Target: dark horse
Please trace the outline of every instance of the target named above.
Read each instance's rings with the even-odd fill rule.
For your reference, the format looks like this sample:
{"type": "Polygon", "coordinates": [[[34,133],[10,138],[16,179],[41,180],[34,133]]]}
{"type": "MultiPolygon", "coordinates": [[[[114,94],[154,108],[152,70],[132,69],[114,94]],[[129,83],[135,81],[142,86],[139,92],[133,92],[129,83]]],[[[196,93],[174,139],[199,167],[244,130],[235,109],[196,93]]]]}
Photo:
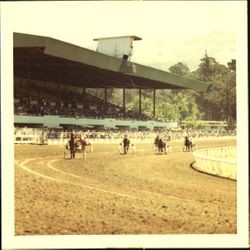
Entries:
{"type": "Polygon", "coordinates": [[[156,154],[160,154],[164,153],[167,154],[167,144],[161,137],[157,136],[155,139],[154,143],[155,147],[155,150],[156,154]]]}
{"type": "Polygon", "coordinates": [[[166,155],[166,143],[161,137],[158,141],[158,154],[160,154],[165,153],[166,155]]]}
{"type": "Polygon", "coordinates": [[[191,141],[188,136],[185,136],[184,140],[184,144],[183,151],[192,151],[194,146],[196,145],[192,143],[192,139],[191,141]]]}
{"type": "Polygon", "coordinates": [[[129,149],[130,144],[130,140],[126,137],[128,136],[124,136],[123,143],[122,141],[124,154],[127,154],[129,149]]]}
{"type": "Polygon", "coordinates": [[[87,146],[91,145],[87,143],[85,139],[79,138],[78,139],[71,135],[70,139],[66,145],[64,152],[64,158],[66,158],[67,152],[69,149],[70,153],[70,158],[72,159],[76,158],[75,157],[76,152],[82,153],[83,155],[83,157],[86,161],[86,146],[87,146]]]}

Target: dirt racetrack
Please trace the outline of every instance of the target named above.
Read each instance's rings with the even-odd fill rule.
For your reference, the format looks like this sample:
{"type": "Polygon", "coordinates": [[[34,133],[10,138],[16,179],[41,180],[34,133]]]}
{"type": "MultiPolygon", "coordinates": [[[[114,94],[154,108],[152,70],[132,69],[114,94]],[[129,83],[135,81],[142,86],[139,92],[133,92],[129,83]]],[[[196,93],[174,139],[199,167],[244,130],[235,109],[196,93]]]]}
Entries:
{"type": "MultiPolygon", "coordinates": [[[[154,155],[151,144],[137,144],[137,152],[124,155],[120,155],[117,150],[117,144],[104,144],[94,145],[94,152],[88,153],[86,161],[78,157],[73,160],[63,159],[64,147],[57,145],[15,145],[15,235],[67,235],[98,234],[237,234],[236,197],[236,181],[218,177],[199,172],[191,168],[190,164],[194,159],[191,152],[182,152],[182,142],[172,142],[172,155],[154,155]]],[[[236,145],[236,140],[232,139],[199,141],[198,147],[202,148],[236,145]]]]}

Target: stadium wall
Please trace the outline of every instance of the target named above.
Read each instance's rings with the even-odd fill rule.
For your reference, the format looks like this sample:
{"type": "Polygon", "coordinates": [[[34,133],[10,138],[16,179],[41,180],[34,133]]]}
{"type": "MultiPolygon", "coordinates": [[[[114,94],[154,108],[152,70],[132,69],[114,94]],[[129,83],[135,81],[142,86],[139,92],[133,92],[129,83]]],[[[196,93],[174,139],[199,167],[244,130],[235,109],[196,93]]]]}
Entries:
{"type": "Polygon", "coordinates": [[[45,127],[59,127],[64,125],[81,126],[102,126],[105,128],[109,128],[126,127],[129,129],[138,129],[141,127],[146,128],[144,129],[154,130],[154,128],[175,128],[178,126],[177,122],[161,122],[149,120],[150,121],[127,120],[120,120],[109,118],[102,119],[78,118],[70,118],[55,116],[48,115],[42,116],[32,116],[18,115],[14,115],[14,123],[19,125],[30,124],[39,124],[45,127]]]}

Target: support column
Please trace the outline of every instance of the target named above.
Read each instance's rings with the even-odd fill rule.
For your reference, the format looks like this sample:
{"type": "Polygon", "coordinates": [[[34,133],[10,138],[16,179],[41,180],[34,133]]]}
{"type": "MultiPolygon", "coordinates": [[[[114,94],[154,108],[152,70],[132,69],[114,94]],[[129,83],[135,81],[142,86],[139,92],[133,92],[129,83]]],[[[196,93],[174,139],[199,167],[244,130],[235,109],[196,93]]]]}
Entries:
{"type": "Polygon", "coordinates": [[[138,113],[139,117],[138,117],[140,120],[141,116],[141,89],[139,89],[139,113],[138,111],[139,115],[138,113]]]}
{"type": "Polygon", "coordinates": [[[125,119],[126,108],[125,97],[125,88],[123,88],[123,101],[122,99],[123,103],[123,118],[125,119]]]}
{"type": "Polygon", "coordinates": [[[155,103],[156,91],[157,90],[153,89],[153,117],[155,120],[155,106],[156,108],[155,103]]]}

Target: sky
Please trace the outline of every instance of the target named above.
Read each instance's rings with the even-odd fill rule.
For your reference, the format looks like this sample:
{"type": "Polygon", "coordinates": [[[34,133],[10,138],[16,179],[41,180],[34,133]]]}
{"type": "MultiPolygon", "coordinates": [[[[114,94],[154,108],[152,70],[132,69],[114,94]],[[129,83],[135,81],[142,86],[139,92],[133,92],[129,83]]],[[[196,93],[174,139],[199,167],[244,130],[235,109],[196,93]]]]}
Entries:
{"type": "Polygon", "coordinates": [[[192,70],[196,70],[201,60],[207,50],[209,56],[213,57],[220,63],[225,64],[236,57],[236,38],[237,32],[240,26],[239,19],[242,9],[242,3],[240,4],[236,1],[113,1],[91,1],[73,2],[24,2],[20,3],[16,2],[7,4],[8,22],[11,22],[11,29],[18,32],[52,37],[87,48],[95,50],[97,45],[93,38],[116,36],[133,35],[139,36],[143,40],[134,42],[134,53],[131,60],[138,63],[164,70],[168,70],[169,67],[179,62],[183,62],[192,70]]]}

